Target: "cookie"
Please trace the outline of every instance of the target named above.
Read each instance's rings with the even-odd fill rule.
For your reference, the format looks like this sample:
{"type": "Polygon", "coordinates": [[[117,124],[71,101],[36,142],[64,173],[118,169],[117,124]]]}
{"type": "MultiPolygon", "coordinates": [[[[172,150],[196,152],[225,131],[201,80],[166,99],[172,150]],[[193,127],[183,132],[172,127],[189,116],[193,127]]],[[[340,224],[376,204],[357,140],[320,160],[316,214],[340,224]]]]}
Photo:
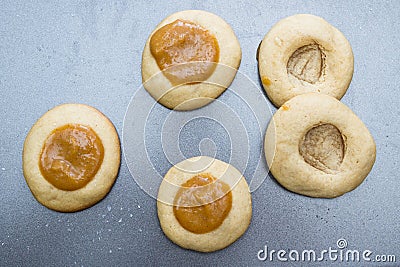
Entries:
{"type": "Polygon", "coordinates": [[[155,100],[169,109],[184,110],[192,110],[206,105],[223,93],[232,82],[235,76],[241,60],[241,49],[238,41],[232,29],[223,19],[209,12],[198,10],[188,10],[173,14],[162,21],[150,35],[145,45],[142,57],[142,74],[143,86],[155,100]]]}
{"type": "Polygon", "coordinates": [[[54,210],[64,212],[74,212],[90,207],[102,199],[110,190],[116,178],[120,163],[120,145],[117,133],[109,119],[95,108],[81,104],[63,104],[48,111],[32,126],[25,140],[23,151],[23,170],[26,181],[34,197],[43,205],[54,210]]]}
{"type": "Polygon", "coordinates": [[[297,95],[310,92],[317,92],[326,94],[339,99],[344,95],[351,81],[354,67],[352,50],[348,41],[342,33],[322,18],[313,15],[305,14],[299,14],[283,19],[273,26],[270,31],[266,34],[260,45],[258,52],[259,73],[264,88],[268,96],[275,106],[279,107],[285,102],[297,95]]]}
{"type": "Polygon", "coordinates": [[[277,181],[288,190],[311,197],[334,198],[352,190],[362,183],[370,171],[375,161],[376,151],[374,139],[362,121],[345,105],[335,98],[324,94],[314,93],[307,93],[295,97],[283,104],[274,115],[267,129],[265,137],[265,156],[271,172],[277,181]]]}
{"type": "Polygon", "coordinates": [[[252,213],[251,196],[247,182],[239,171],[231,165],[216,159],[203,156],[185,160],[172,167],[165,176],[160,186],[157,200],[158,216],[161,227],[167,237],[175,243],[184,248],[204,252],[210,252],[222,249],[230,245],[243,235],[249,225],[252,213]]]}

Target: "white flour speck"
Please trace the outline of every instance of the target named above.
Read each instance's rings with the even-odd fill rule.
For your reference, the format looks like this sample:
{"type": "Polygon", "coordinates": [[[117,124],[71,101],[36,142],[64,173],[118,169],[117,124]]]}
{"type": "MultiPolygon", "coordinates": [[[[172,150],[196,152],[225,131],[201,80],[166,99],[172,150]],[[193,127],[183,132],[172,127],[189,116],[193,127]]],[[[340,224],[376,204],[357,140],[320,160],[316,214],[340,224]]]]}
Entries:
{"type": "Polygon", "coordinates": [[[50,225],[48,223],[44,226],[48,227],[50,225]]]}
{"type": "Polygon", "coordinates": [[[118,222],[121,223],[122,222],[122,218],[120,218],[118,222]]]}
{"type": "Polygon", "coordinates": [[[4,167],[0,168],[4,171],[6,170],[4,167]]]}
{"type": "Polygon", "coordinates": [[[142,232],[142,229],[139,229],[139,232],[142,232]]]}
{"type": "Polygon", "coordinates": [[[109,251],[110,255],[112,252],[111,248],[109,251]]]}
{"type": "Polygon", "coordinates": [[[112,208],[111,207],[109,204],[107,207],[108,212],[109,211],[110,212],[112,208]]]}
{"type": "Polygon", "coordinates": [[[130,214],[131,219],[133,216],[133,214],[130,214]]]}
{"type": "Polygon", "coordinates": [[[137,206],[140,210],[141,206],[140,205],[137,206]]]}
{"type": "Polygon", "coordinates": [[[66,230],[69,232],[73,231],[69,228],[66,230]]]}

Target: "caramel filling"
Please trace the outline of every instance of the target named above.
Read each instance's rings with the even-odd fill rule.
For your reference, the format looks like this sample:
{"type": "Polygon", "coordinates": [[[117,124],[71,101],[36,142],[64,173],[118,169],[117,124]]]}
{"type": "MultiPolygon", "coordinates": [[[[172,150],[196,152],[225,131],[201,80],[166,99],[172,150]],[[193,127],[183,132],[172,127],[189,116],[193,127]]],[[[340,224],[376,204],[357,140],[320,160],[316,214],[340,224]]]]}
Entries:
{"type": "Polygon", "coordinates": [[[176,218],[182,227],[191,232],[198,234],[210,232],[218,228],[223,222],[230,212],[232,205],[232,194],[229,185],[221,181],[219,181],[211,175],[206,173],[202,173],[193,177],[181,185],[182,188],[178,191],[174,201],[173,211],[176,218]]]}
{"type": "Polygon", "coordinates": [[[173,85],[178,85],[188,83],[193,83],[205,81],[214,71],[219,60],[219,47],[217,39],[210,32],[199,25],[188,21],[179,19],[158,29],[152,36],[150,40],[150,50],[158,65],[165,75],[173,85]]]}
{"type": "Polygon", "coordinates": [[[72,191],[82,188],[91,181],[96,174],[102,163],[104,155],[104,150],[102,142],[95,132],[89,127],[77,124],[67,124],[56,129],[48,136],[43,146],[40,157],[39,164],[40,170],[44,178],[55,187],[61,190],[72,191]]]}

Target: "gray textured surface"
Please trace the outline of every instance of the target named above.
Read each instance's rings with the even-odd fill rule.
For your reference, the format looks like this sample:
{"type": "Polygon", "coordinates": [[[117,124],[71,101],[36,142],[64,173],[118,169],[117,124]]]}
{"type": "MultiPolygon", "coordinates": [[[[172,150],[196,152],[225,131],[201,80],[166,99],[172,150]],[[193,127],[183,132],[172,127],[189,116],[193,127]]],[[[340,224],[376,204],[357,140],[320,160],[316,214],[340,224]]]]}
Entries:
{"type": "MultiPolygon", "coordinates": [[[[377,254],[397,254],[397,266],[400,262],[399,159],[399,104],[399,31],[400,1],[243,1],[226,1],[168,1],[158,4],[145,1],[111,1],[106,4],[94,1],[58,2],[51,3],[2,1],[0,12],[0,102],[1,106],[0,177],[0,265],[59,266],[83,265],[88,266],[111,265],[175,264],[276,265],[280,262],[259,262],[256,253],[266,245],[273,249],[313,249],[317,251],[334,247],[338,238],[346,238],[349,249],[370,250],[377,254]],[[269,176],[253,194],[254,212],[251,225],[243,237],[227,249],[212,254],[203,254],[184,250],[174,245],[163,234],[157,221],[155,200],[142,191],[132,178],[123,159],[118,178],[109,195],[100,203],[84,211],[70,214],[57,213],[47,209],[35,201],[24,180],[21,167],[21,155],[24,138],[32,125],[44,112],[58,104],[69,102],[86,103],[99,109],[111,119],[121,135],[125,111],[133,94],[140,86],[141,77],[140,72],[141,52],[149,33],[162,18],[174,12],[187,9],[204,9],[218,14],[232,26],[240,41],[243,53],[240,70],[259,85],[255,52],[260,41],[273,24],[283,17],[298,13],[311,13],[323,17],[343,32],[352,45],[355,57],[355,71],[351,85],[343,100],[365,123],[375,138],[377,145],[377,160],[370,174],[362,185],[352,192],[334,200],[314,199],[290,193],[281,187],[269,176]]],[[[182,151],[189,154],[197,152],[185,144],[191,137],[182,133],[182,151]]],[[[221,157],[225,157],[229,150],[221,150],[221,157]]],[[[165,172],[168,166],[162,166],[159,172],[165,172]]],[[[378,263],[364,263],[363,266],[373,266],[378,263]]],[[[334,263],[327,261],[319,265],[324,266],[334,263]]],[[[230,99],[227,92],[221,99],[230,99]]],[[[138,160],[143,160],[144,155],[138,155],[138,160]]],[[[286,267],[294,263],[281,263],[286,267]]]]}

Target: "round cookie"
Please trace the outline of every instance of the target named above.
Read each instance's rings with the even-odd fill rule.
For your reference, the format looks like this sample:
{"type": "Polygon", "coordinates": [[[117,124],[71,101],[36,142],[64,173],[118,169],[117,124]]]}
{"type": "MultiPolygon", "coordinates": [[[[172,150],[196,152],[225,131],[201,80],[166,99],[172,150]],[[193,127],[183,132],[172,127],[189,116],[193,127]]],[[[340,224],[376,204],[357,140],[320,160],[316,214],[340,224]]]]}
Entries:
{"type": "Polygon", "coordinates": [[[142,80],[145,88],[153,98],[161,104],[171,109],[182,110],[192,110],[206,105],[211,102],[227,89],[232,82],[235,76],[241,60],[241,50],[240,45],[231,27],[222,19],[218,16],[208,12],[199,10],[187,10],[170,15],[159,24],[149,37],[144,48],[142,56],[142,80]],[[217,63],[212,63],[215,69],[212,73],[206,80],[194,83],[173,84],[163,73],[158,65],[156,60],[151,51],[150,45],[150,41],[153,35],[161,28],[168,24],[172,23],[177,20],[181,20],[193,23],[203,28],[216,38],[219,48],[219,59],[217,63]]]}
{"type": "Polygon", "coordinates": [[[274,177],[280,184],[289,190],[297,193],[313,197],[332,198],[339,196],[356,188],[363,181],[370,171],[375,161],[376,149],[373,138],[364,124],[348,107],[333,97],[324,94],[314,93],[307,93],[295,97],[283,104],[273,117],[266,131],[264,148],[267,162],[274,177]]]}
{"type": "Polygon", "coordinates": [[[297,95],[310,92],[320,92],[334,97],[340,99],[345,93],[351,81],[354,67],[352,50],[350,44],[342,33],[322,18],[313,15],[305,14],[299,14],[283,19],[273,26],[270,31],[266,34],[259,48],[258,55],[259,73],[264,88],[268,96],[275,106],[279,107],[288,100],[297,95]]]}
{"type": "MultiPolygon", "coordinates": [[[[204,252],[210,252],[225,248],[237,240],[245,232],[249,225],[252,213],[251,196],[247,182],[239,171],[231,165],[216,159],[202,156],[185,160],[172,167],[165,176],[160,186],[157,200],[158,216],[160,223],[162,229],[168,238],[178,245],[184,248],[204,252]],[[228,185],[229,193],[224,196],[231,194],[231,207],[229,212],[218,227],[210,231],[203,233],[196,233],[182,226],[175,215],[174,210],[177,206],[175,200],[177,193],[185,187],[181,186],[198,175],[213,175],[218,181],[228,185]]],[[[207,203],[213,203],[213,200],[207,203]]]]}
{"type": "MultiPolygon", "coordinates": [[[[30,130],[24,142],[23,155],[23,170],[26,181],[35,198],[42,204],[47,207],[54,210],[64,212],[73,212],[87,208],[95,204],[103,198],[108,193],[116,178],[119,169],[120,161],[120,145],[117,133],[112,123],[101,112],[94,108],[83,104],[64,104],[55,107],[43,115],[33,126],[30,130]],[[42,158],[46,143],[55,131],[64,127],[72,125],[79,125],[88,129],[91,129],[101,142],[100,144],[103,148],[103,156],[97,171],[88,183],[82,187],[74,190],[66,189],[60,189],[60,185],[56,185],[45,178],[43,170],[42,158]]],[[[67,153],[72,153],[76,152],[79,157],[83,154],[81,149],[76,151],[71,151],[67,153]]],[[[73,169],[77,166],[73,165],[67,168],[73,169]]],[[[53,164],[51,168],[61,168],[53,164]]],[[[87,142],[85,138],[82,142],[87,142]]]]}

